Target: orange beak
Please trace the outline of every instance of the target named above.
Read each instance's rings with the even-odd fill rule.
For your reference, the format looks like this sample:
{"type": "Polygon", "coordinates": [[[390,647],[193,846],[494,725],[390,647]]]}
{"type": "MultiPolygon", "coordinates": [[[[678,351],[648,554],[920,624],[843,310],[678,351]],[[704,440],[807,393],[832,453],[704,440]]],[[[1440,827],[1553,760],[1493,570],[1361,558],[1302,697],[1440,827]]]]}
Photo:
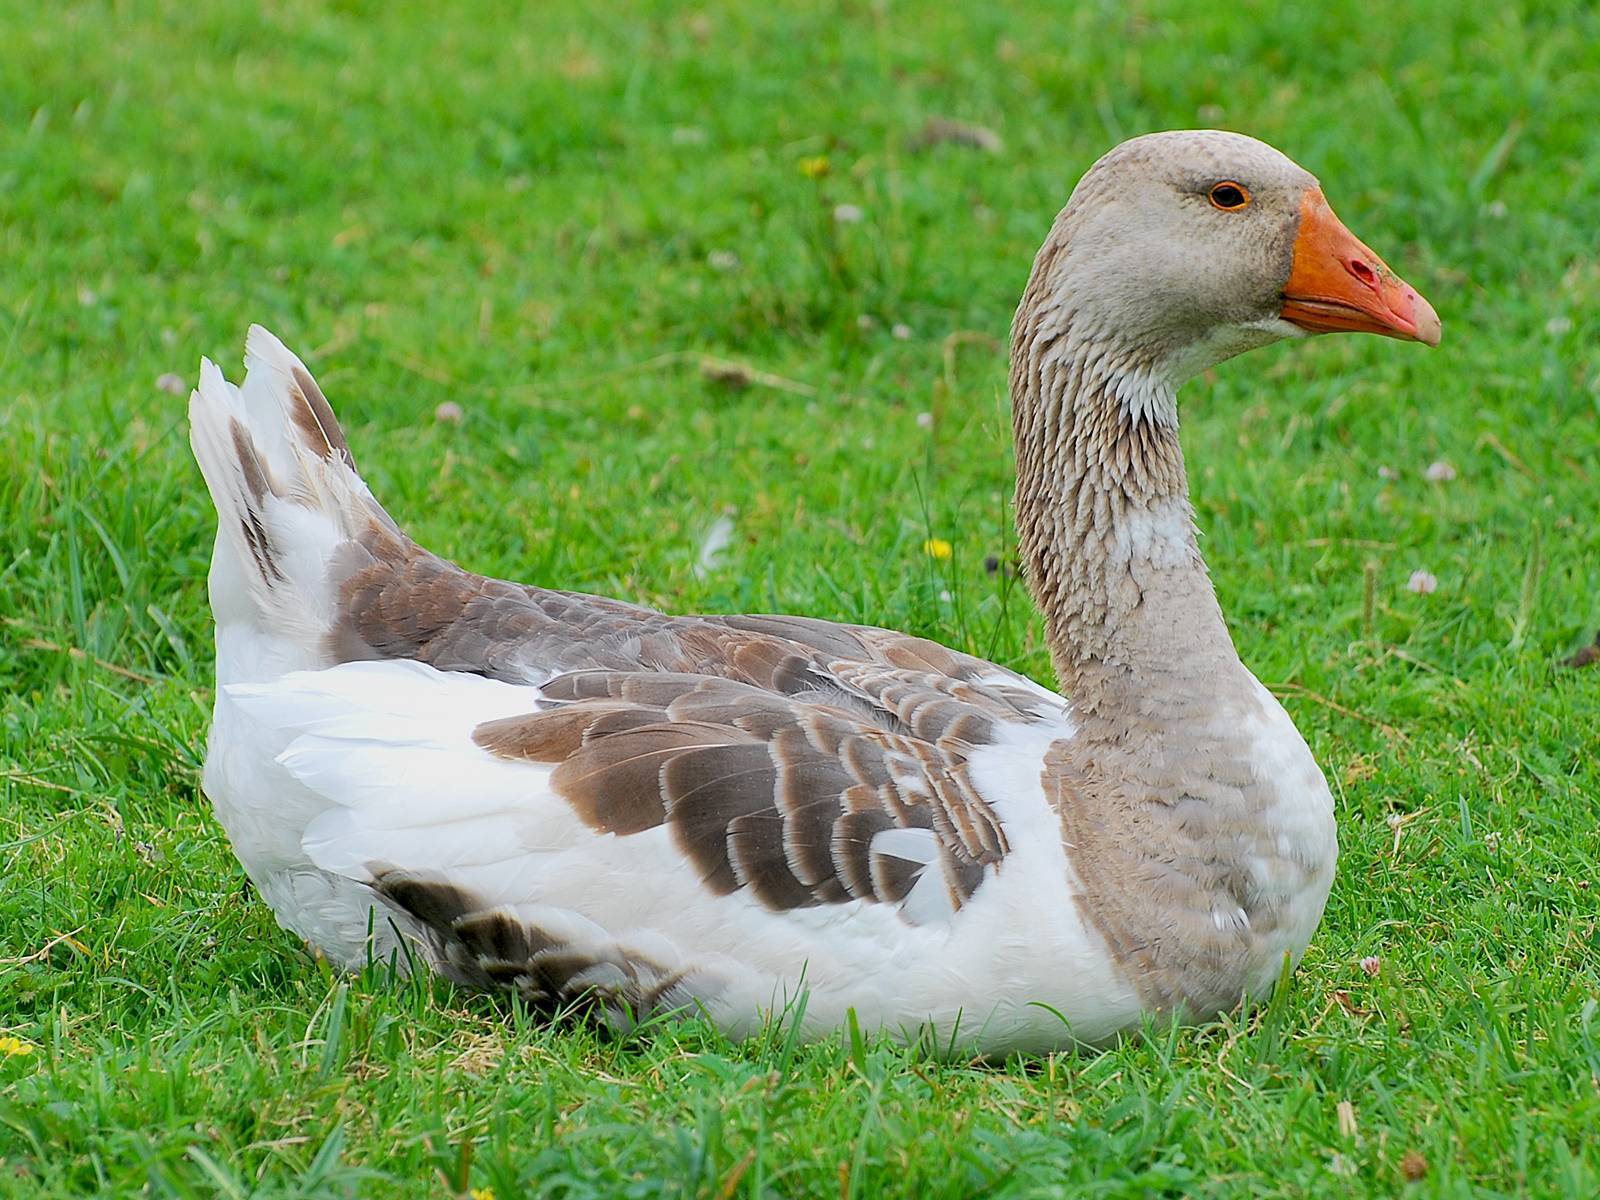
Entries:
{"type": "Polygon", "coordinates": [[[1303,200],[1290,277],[1285,286],[1281,318],[1313,332],[1352,331],[1369,332],[1438,346],[1441,333],[1440,321],[1432,306],[1357,238],[1336,218],[1319,188],[1311,188],[1303,200]]]}

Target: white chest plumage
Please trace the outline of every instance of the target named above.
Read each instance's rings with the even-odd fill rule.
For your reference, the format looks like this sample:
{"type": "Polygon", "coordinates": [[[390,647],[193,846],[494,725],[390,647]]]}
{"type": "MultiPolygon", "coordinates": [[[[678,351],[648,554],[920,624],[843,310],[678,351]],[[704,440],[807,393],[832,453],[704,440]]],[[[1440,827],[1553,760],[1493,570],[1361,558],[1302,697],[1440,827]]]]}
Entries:
{"type": "Polygon", "coordinates": [[[1299,731],[1281,705],[1264,686],[1256,683],[1263,716],[1248,732],[1253,746],[1251,757],[1261,780],[1266,780],[1274,801],[1262,811],[1261,820],[1270,833],[1274,854],[1259,858],[1251,865],[1263,901],[1283,913],[1278,925],[1259,942],[1259,960],[1246,987],[1252,995],[1263,995],[1279,975],[1285,955],[1297,963],[1321,919],[1331,885],[1337,857],[1337,834],[1332,797],[1324,775],[1299,731]]]}

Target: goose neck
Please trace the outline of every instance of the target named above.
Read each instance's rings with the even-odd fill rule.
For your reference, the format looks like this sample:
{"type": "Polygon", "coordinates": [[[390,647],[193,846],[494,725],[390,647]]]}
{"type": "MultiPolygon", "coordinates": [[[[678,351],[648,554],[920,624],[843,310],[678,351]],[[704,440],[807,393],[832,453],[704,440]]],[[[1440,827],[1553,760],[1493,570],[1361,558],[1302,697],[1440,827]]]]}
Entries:
{"type": "Polygon", "coordinates": [[[1045,617],[1050,648],[1060,682],[1080,710],[1110,718],[1148,708],[1164,681],[1189,694],[1202,680],[1242,671],[1197,544],[1177,424],[1173,376],[1162,364],[1113,341],[1083,335],[1031,317],[1024,308],[1014,329],[1011,379],[1017,460],[1016,508],[1020,545],[1029,583],[1045,617]]]}

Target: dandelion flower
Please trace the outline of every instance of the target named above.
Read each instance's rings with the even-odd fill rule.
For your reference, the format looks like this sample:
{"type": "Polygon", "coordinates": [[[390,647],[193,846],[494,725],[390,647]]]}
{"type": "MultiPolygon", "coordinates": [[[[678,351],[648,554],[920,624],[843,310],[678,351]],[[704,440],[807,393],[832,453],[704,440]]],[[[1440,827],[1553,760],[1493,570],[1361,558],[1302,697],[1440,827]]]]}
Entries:
{"type": "Polygon", "coordinates": [[[938,538],[930,538],[923,543],[923,550],[928,556],[938,560],[947,560],[951,558],[953,551],[950,541],[938,538]]]}

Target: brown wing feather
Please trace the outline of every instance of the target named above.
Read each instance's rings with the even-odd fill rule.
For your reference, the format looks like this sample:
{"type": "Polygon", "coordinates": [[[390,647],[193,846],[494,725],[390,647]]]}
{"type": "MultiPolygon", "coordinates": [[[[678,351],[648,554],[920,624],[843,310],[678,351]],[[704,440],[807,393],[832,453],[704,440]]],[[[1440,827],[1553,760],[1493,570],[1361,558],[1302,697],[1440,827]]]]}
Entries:
{"type": "Polygon", "coordinates": [[[1024,722],[1050,716],[1034,684],[999,666],[922,639],[886,630],[789,616],[672,616],[613,599],[509,583],[472,574],[418,547],[386,520],[376,520],[343,548],[333,572],[340,603],[327,648],[334,661],[371,658],[414,658],[443,670],[464,671],[513,682],[543,682],[555,674],[592,671],[681,674],[737,681],[782,696],[848,710],[859,719],[926,740],[984,742],[990,735],[985,717],[1024,722]]]}
{"type": "Polygon", "coordinates": [[[479,898],[445,881],[394,869],[379,869],[373,885],[376,894],[417,921],[439,968],[448,978],[474,987],[511,989],[540,1010],[553,1011],[565,1005],[595,1005],[611,1025],[625,1027],[652,1013],[693,1007],[699,992],[715,989],[714,979],[699,979],[655,961],[647,954],[612,941],[583,938],[528,922],[510,908],[488,906],[479,898]]]}
{"type": "Polygon", "coordinates": [[[543,690],[557,704],[537,713],[485,723],[474,733],[477,743],[500,757],[557,763],[549,784],[598,832],[625,835],[663,824],[709,888],[722,895],[744,888],[774,911],[858,899],[899,903],[929,865],[875,849],[875,836],[893,828],[928,830],[954,908],[966,902],[1007,853],[1005,831],[967,777],[963,744],[925,742],[858,719],[849,711],[796,700],[735,681],[682,674],[589,671],[558,677],[543,690]]]}

